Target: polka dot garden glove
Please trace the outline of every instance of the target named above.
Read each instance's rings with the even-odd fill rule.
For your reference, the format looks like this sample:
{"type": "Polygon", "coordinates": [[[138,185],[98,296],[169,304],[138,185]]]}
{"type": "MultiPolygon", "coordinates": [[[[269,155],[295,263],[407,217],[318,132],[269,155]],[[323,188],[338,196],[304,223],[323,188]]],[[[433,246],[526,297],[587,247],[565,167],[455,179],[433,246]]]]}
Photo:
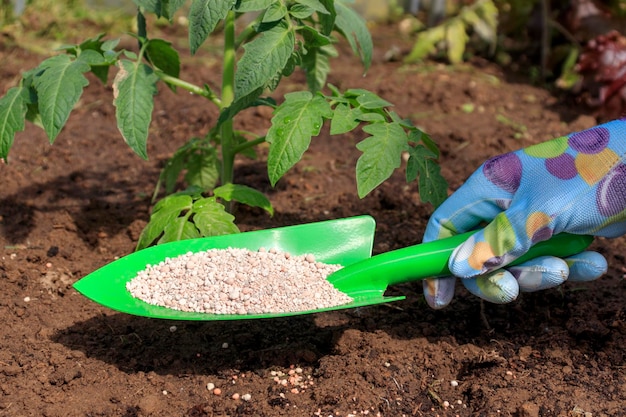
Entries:
{"type": "MultiPolygon", "coordinates": [[[[435,211],[427,226],[424,237],[426,242],[473,230],[487,223],[485,227],[455,249],[449,260],[449,268],[453,275],[459,278],[470,292],[486,300],[497,303],[505,303],[514,300],[520,292],[528,292],[557,286],[566,280],[575,281],[589,281],[597,278],[607,271],[607,261],[597,252],[584,252],[563,260],[555,257],[539,257],[514,267],[502,268],[527,252],[531,246],[561,232],[609,237],[617,237],[626,233],[626,119],[614,121],[586,130],[493,158],[487,161],[449,198],[435,211]]],[[[429,305],[434,308],[442,308],[450,302],[454,294],[455,277],[424,280],[424,294],[429,305]]]]}

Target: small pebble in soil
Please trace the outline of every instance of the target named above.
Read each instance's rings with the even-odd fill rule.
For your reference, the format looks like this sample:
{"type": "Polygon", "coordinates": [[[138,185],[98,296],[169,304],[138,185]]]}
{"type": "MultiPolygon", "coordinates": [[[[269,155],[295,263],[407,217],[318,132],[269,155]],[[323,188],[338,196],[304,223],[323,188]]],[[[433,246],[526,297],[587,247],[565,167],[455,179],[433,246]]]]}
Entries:
{"type": "Polygon", "coordinates": [[[215,384],[210,382],[208,383],[207,384],[207,390],[209,391],[213,391],[215,388],[215,384]]]}
{"type": "Polygon", "coordinates": [[[177,331],[177,327],[175,326],[170,326],[169,331],[173,333],[177,331]]]}
{"type": "Polygon", "coordinates": [[[214,388],[213,390],[213,394],[217,396],[220,396],[222,392],[223,391],[219,388],[214,388]]]}
{"type": "Polygon", "coordinates": [[[452,380],[451,382],[450,380],[450,385],[453,387],[457,387],[459,385],[458,381],[454,380],[452,380]]]}
{"type": "Polygon", "coordinates": [[[243,394],[241,397],[242,400],[247,402],[251,400],[251,394],[247,393],[248,394],[243,394]]]}
{"type": "Polygon", "coordinates": [[[25,297],[24,297],[23,301],[26,302],[30,302],[31,300],[31,298],[27,296],[25,297]]]}
{"type": "Polygon", "coordinates": [[[214,249],[196,253],[189,252],[174,258],[168,258],[155,265],[148,265],[127,283],[126,287],[132,296],[151,304],[184,311],[217,314],[243,315],[305,311],[333,307],[351,302],[352,298],[334,288],[326,279],[328,275],[340,269],[342,265],[333,265],[317,262],[313,254],[296,256],[273,249],[256,251],[234,248],[214,249]]]}
{"type": "Polygon", "coordinates": [[[234,400],[238,400],[240,399],[240,395],[239,393],[236,393],[232,394],[231,398],[234,400]]]}

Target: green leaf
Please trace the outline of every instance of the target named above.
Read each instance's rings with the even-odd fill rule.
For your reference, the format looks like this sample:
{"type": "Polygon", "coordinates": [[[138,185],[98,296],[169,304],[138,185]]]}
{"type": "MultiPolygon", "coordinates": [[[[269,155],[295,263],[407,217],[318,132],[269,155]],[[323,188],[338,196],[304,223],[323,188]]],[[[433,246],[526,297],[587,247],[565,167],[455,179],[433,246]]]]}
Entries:
{"type": "Polygon", "coordinates": [[[161,39],[152,39],[147,42],[146,49],[145,51],[148,59],[155,67],[164,72],[164,73],[173,77],[178,77],[180,73],[180,61],[178,52],[172,47],[170,42],[165,41],[161,39]]]}
{"type": "Polygon", "coordinates": [[[334,110],[331,122],[330,133],[332,135],[337,135],[346,133],[356,128],[360,123],[358,119],[363,111],[357,108],[352,108],[346,104],[343,103],[336,106],[334,110]]]}
{"type": "Polygon", "coordinates": [[[447,27],[446,33],[447,53],[448,59],[451,64],[457,64],[463,61],[463,55],[468,38],[465,29],[465,25],[459,18],[451,22],[447,27]]]}
{"type": "Polygon", "coordinates": [[[144,10],[148,12],[154,13],[158,17],[163,17],[171,21],[176,11],[180,9],[186,0],[133,0],[136,5],[140,7],[144,10]]]}
{"type": "Polygon", "coordinates": [[[34,79],[34,86],[37,91],[39,104],[39,111],[44,128],[51,144],[56,137],[68,119],[73,108],[82,94],[83,88],[90,83],[82,74],[90,70],[90,66],[85,62],[78,60],[73,60],[67,55],[59,55],[42,61],[39,67],[43,72],[34,79]]]}
{"type": "Polygon", "coordinates": [[[301,4],[294,4],[289,10],[289,14],[296,19],[305,19],[311,16],[315,13],[314,9],[308,6],[301,4]]]}
{"type": "Polygon", "coordinates": [[[265,30],[266,26],[262,25],[264,30],[261,36],[244,45],[244,53],[238,64],[235,76],[235,98],[239,99],[251,93],[260,88],[265,88],[272,79],[283,70],[291,56],[295,46],[295,36],[293,31],[283,20],[265,30]]]}
{"type": "Polygon", "coordinates": [[[270,4],[263,15],[262,22],[267,23],[275,22],[282,19],[286,16],[288,11],[286,6],[281,1],[270,4]]]}
{"type": "Polygon", "coordinates": [[[317,0],[296,0],[296,3],[298,3],[306,6],[312,9],[316,12],[323,14],[330,14],[328,8],[324,6],[324,5],[321,1],[317,0]]]}
{"type": "Polygon", "coordinates": [[[238,233],[240,232],[234,222],[234,217],[230,213],[226,212],[224,206],[217,202],[215,198],[203,198],[195,202],[193,208],[193,221],[200,232],[202,236],[214,236],[238,233]]]}
{"type": "Polygon", "coordinates": [[[373,110],[393,106],[393,104],[381,98],[374,93],[364,89],[349,89],[343,94],[347,97],[355,97],[357,101],[363,109],[373,110]]]}
{"type": "Polygon", "coordinates": [[[188,221],[188,217],[184,217],[178,217],[166,225],[163,231],[163,236],[158,240],[158,244],[202,237],[194,224],[188,221]]]}
{"type": "Polygon", "coordinates": [[[152,111],[154,106],[153,97],[157,92],[156,84],[158,78],[150,67],[139,62],[135,63],[127,60],[120,60],[118,64],[119,70],[113,82],[114,98],[113,104],[116,108],[117,125],[124,139],[134,152],[143,158],[147,160],[147,140],[152,111]]]}
{"type": "Polygon", "coordinates": [[[307,55],[302,56],[302,66],[306,74],[307,85],[310,91],[315,92],[322,90],[326,83],[330,68],[329,57],[318,48],[308,49],[307,55]]]}
{"type": "Polygon", "coordinates": [[[335,25],[348,41],[354,53],[360,57],[366,71],[369,67],[371,63],[373,48],[373,42],[365,20],[351,8],[343,3],[343,1],[338,0],[334,2],[337,15],[335,21],[335,25]]]}
{"type": "Polygon", "coordinates": [[[234,0],[193,0],[190,8],[188,17],[189,21],[189,41],[191,53],[194,55],[204,41],[205,41],[209,34],[213,32],[218,22],[226,17],[227,13],[231,10],[235,2],[234,0]]]}
{"type": "Polygon", "coordinates": [[[360,114],[359,114],[357,118],[360,121],[373,123],[376,122],[385,122],[386,120],[385,116],[379,113],[371,112],[364,112],[360,114]]]}
{"type": "Polygon", "coordinates": [[[164,10],[164,17],[168,18],[171,21],[174,16],[175,13],[183,6],[186,1],[187,0],[168,0],[162,10],[164,10]]]}
{"type": "Polygon", "coordinates": [[[327,36],[331,34],[335,27],[335,22],[337,14],[335,7],[335,0],[319,0],[319,1],[329,13],[327,14],[322,13],[318,15],[319,26],[322,34],[327,36]]]}
{"type": "Polygon", "coordinates": [[[411,182],[417,178],[418,182],[420,197],[423,202],[429,202],[436,207],[440,205],[447,197],[447,183],[440,172],[440,168],[435,159],[436,155],[432,151],[421,145],[413,147],[409,147],[409,160],[407,161],[406,176],[407,182],[411,182]]]}
{"type": "Polygon", "coordinates": [[[238,0],[235,9],[237,12],[242,13],[253,11],[256,11],[268,9],[271,5],[275,3],[280,0],[238,0]]]}
{"type": "Polygon", "coordinates": [[[229,183],[214,189],[214,195],[227,201],[236,201],[254,207],[258,207],[263,209],[273,216],[274,210],[268,198],[264,194],[257,190],[248,186],[229,183]]]}
{"type": "Polygon", "coordinates": [[[13,143],[14,139],[16,133],[23,130],[25,126],[25,120],[27,109],[27,105],[24,99],[24,91],[23,87],[12,87],[7,91],[6,95],[0,98],[0,159],[7,160],[8,153],[13,143]]]}
{"type": "MultiPolygon", "coordinates": [[[[180,174],[184,168],[185,160],[187,156],[187,152],[182,150],[182,148],[175,152],[175,154],[167,161],[160,174],[153,196],[153,202],[158,193],[162,182],[164,184],[166,194],[171,194],[174,190],[180,174]]],[[[187,146],[184,145],[183,148],[187,146]]]]}
{"type": "Polygon", "coordinates": [[[309,48],[318,47],[329,45],[333,42],[330,37],[319,32],[314,28],[308,25],[304,25],[297,30],[302,36],[305,42],[305,47],[308,51],[309,48]]]}
{"type": "Polygon", "coordinates": [[[430,136],[422,130],[415,127],[412,127],[409,134],[409,141],[413,142],[417,144],[420,142],[429,150],[435,155],[435,158],[439,158],[440,152],[436,144],[430,136]]]}
{"type": "Polygon", "coordinates": [[[402,127],[397,123],[375,123],[364,127],[363,130],[373,136],[371,136],[362,141],[357,144],[357,148],[364,153],[358,159],[356,167],[357,189],[359,197],[363,198],[379,185],[390,177],[394,170],[401,166],[401,156],[402,152],[407,150],[408,146],[408,138],[406,133],[402,127]]]}
{"type": "Polygon", "coordinates": [[[197,186],[204,191],[210,191],[215,187],[219,179],[220,172],[219,167],[219,163],[216,152],[214,148],[205,148],[199,152],[197,151],[191,154],[185,164],[187,171],[185,179],[188,184],[197,186]]]}
{"type": "Polygon", "coordinates": [[[266,141],[270,143],[270,148],[268,156],[268,173],[272,186],[294,165],[301,159],[304,152],[308,149],[312,136],[318,135],[324,120],[332,118],[332,110],[326,99],[318,95],[314,95],[306,91],[285,94],[285,102],[275,110],[271,128],[267,131],[266,141]]]}
{"type": "Polygon", "coordinates": [[[150,246],[164,232],[165,228],[183,213],[187,212],[191,210],[193,201],[191,196],[187,195],[175,194],[166,197],[158,202],[155,206],[151,215],[150,220],[142,232],[137,244],[137,250],[150,246]]]}
{"type": "Polygon", "coordinates": [[[432,53],[436,51],[436,44],[443,40],[445,36],[445,29],[443,25],[437,26],[422,32],[418,36],[416,42],[415,42],[411,51],[405,59],[405,62],[414,62],[419,61],[427,57],[432,53]]]}

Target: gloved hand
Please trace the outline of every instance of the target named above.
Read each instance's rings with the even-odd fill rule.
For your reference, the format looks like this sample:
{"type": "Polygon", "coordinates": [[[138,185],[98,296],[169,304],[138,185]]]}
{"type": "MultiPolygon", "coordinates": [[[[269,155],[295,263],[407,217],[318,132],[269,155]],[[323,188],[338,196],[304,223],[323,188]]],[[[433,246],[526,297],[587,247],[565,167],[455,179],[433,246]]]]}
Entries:
{"type": "MultiPolygon", "coordinates": [[[[502,268],[527,252],[531,246],[561,232],[609,237],[617,237],[626,233],[626,119],[621,119],[520,150],[495,157],[487,161],[451,196],[434,213],[427,226],[424,237],[425,242],[477,229],[482,225],[487,225],[454,250],[449,262],[449,268],[453,275],[460,278],[470,292],[491,302],[506,303],[515,299],[521,291],[533,291],[557,286],[565,281],[590,281],[606,273],[607,265],[605,258],[594,252],[584,252],[564,260],[553,257],[541,257],[507,269],[502,268]]],[[[424,296],[432,308],[442,308],[450,302],[454,293],[455,277],[446,278],[424,280],[424,296]]]]}

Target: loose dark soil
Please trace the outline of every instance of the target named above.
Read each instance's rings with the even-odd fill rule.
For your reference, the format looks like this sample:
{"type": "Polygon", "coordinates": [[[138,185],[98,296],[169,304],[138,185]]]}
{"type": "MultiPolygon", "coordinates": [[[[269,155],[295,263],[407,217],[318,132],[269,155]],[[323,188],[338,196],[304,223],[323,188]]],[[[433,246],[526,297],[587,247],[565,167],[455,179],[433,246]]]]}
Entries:
{"type": "MultiPolygon", "coordinates": [[[[134,155],[116,131],[111,89],[93,80],[57,142],[50,147],[42,131],[31,125],[17,137],[8,164],[0,164],[0,347],[0,416],[365,416],[626,416],[626,283],[624,279],[624,240],[597,240],[593,246],[609,258],[610,272],[597,282],[525,295],[507,306],[484,304],[461,289],[449,309],[432,311],[424,304],[419,283],[393,287],[390,293],[407,295],[406,301],[382,306],[283,319],[233,322],[175,322],[134,317],[106,309],[81,296],[71,286],[76,280],[133,250],[139,234],[149,217],[151,195],[161,166],[169,155],[191,136],[205,133],[216,122],[216,113],[200,98],[160,88],[150,136],[148,163],[134,155]],[[209,382],[222,390],[219,397],[206,389],[209,382]],[[232,399],[234,393],[250,395],[250,401],[232,399]]],[[[341,89],[365,87],[396,104],[395,110],[429,132],[442,149],[441,168],[453,192],[486,158],[597,124],[597,120],[569,97],[532,86],[526,78],[480,60],[454,68],[435,63],[407,66],[383,58],[393,46],[405,51],[412,45],[392,28],[373,28],[377,48],[372,68],[364,79],[357,61],[348,55],[334,61],[330,81],[341,89]],[[464,112],[462,105],[473,102],[474,112],[464,112]]],[[[377,219],[376,254],[420,242],[432,207],[420,202],[415,182],[407,185],[401,172],[361,201],[356,194],[354,167],[359,154],[354,145],[364,136],[358,133],[330,138],[326,132],[314,140],[305,158],[272,189],[261,161],[242,160],[237,163],[237,181],[266,191],[276,209],[273,218],[256,209],[237,208],[236,216],[243,231],[366,214],[377,219]]],[[[17,83],[21,71],[34,67],[43,57],[8,44],[0,49],[0,93],[17,83]]],[[[184,59],[183,76],[200,84],[218,85],[219,61],[207,46],[196,59],[184,59]]],[[[238,127],[261,132],[268,126],[268,111],[248,110],[238,127]]],[[[304,78],[297,73],[275,96],[299,88],[304,78]]]]}

